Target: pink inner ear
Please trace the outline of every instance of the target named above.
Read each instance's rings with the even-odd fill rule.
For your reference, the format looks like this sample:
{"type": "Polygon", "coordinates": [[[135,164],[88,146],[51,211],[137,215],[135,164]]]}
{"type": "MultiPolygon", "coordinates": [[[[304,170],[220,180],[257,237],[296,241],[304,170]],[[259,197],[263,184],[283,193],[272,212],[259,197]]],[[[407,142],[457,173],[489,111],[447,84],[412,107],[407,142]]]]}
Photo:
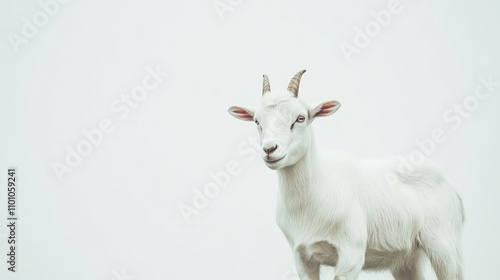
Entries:
{"type": "Polygon", "coordinates": [[[244,109],[238,108],[239,109],[235,109],[231,110],[235,113],[240,114],[247,114],[247,113],[244,109]]]}
{"type": "Polygon", "coordinates": [[[337,104],[332,102],[328,102],[323,104],[321,109],[324,110],[322,109],[327,109],[335,107],[337,104]]]}
{"type": "Polygon", "coordinates": [[[331,113],[332,110],[327,110],[321,109],[320,111],[315,114],[315,116],[319,116],[328,115],[330,113],[331,113]]]}
{"type": "Polygon", "coordinates": [[[330,114],[333,110],[334,107],[337,106],[337,103],[331,102],[327,102],[323,104],[322,103],[321,109],[314,115],[317,116],[321,116],[330,114]]]}
{"type": "Polygon", "coordinates": [[[251,115],[250,116],[246,110],[239,108],[235,109],[232,109],[232,112],[236,114],[241,118],[248,120],[253,120],[253,117],[251,115]]]}

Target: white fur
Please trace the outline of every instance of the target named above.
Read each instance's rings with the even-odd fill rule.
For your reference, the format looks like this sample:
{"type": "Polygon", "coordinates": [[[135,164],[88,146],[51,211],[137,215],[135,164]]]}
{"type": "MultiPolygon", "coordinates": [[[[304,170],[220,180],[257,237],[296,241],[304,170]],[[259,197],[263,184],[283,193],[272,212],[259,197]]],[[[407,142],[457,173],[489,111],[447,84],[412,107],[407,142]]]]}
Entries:
{"type": "MultiPolygon", "coordinates": [[[[270,155],[262,150],[262,159],[269,160],[284,158],[275,163],[265,163],[271,168],[277,170],[280,185],[277,204],[277,222],[287,239],[295,257],[297,270],[301,279],[319,280],[319,265],[335,266],[336,280],[353,280],[357,278],[361,270],[390,270],[396,279],[406,280],[423,279],[421,263],[424,255],[429,258],[439,280],[463,279],[462,273],[461,238],[464,215],[461,199],[442,174],[429,160],[408,171],[400,170],[398,159],[366,160],[359,161],[340,153],[317,153],[311,123],[322,104],[315,108],[310,108],[288,91],[264,93],[260,106],[255,111],[240,107],[232,107],[229,112],[235,117],[246,120],[257,120],[263,148],[277,147],[270,155]],[[303,123],[296,122],[298,115],[307,116],[303,123]],[[396,178],[392,185],[387,178],[396,178]],[[246,112],[236,114],[235,109],[246,112]]],[[[338,109],[340,102],[335,109],[318,116],[330,115],[338,109]]]]}

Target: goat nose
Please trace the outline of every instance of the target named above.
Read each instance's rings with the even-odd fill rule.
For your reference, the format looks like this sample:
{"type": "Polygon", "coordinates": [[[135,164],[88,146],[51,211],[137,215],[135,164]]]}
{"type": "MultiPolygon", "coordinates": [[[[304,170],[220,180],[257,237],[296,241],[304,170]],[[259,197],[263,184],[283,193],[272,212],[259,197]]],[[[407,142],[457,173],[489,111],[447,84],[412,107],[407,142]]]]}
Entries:
{"type": "Polygon", "coordinates": [[[267,148],[263,148],[264,152],[269,155],[274,152],[277,148],[279,146],[275,145],[273,147],[267,148]]]}

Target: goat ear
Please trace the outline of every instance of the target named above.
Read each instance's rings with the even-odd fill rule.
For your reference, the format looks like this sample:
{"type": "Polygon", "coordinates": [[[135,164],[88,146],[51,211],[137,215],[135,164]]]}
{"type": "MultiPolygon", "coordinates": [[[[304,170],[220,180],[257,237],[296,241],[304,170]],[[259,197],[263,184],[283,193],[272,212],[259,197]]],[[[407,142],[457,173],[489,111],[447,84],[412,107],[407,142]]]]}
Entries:
{"type": "Polygon", "coordinates": [[[233,106],[229,108],[228,112],[234,117],[240,120],[249,121],[253,121],[253,118],[254,114],[253,110],[241,107],[235,106],[233,106]]]}
{"type": "Polygon", "coordinates": [[[332,100],[320,104],[309,112],[312,120],[316,117],[319,117],[328,116],[336,112],[339,108],[341,104],[338,101],[332,100]]]}

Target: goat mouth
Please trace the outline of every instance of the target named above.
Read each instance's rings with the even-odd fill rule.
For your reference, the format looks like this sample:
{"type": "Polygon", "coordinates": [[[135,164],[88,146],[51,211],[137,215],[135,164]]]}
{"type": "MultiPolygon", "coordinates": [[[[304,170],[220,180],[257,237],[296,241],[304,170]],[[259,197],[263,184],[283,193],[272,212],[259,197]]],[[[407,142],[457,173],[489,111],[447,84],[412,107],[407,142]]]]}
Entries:
{"type": "Polygon", "coordinates": [[[271,159],[267,157],[264,159],[266,163],[268,163],[272,164],[277,162],[283,159],[286,155],[282,156],[281,158],[275,159],[271,159]]]}

